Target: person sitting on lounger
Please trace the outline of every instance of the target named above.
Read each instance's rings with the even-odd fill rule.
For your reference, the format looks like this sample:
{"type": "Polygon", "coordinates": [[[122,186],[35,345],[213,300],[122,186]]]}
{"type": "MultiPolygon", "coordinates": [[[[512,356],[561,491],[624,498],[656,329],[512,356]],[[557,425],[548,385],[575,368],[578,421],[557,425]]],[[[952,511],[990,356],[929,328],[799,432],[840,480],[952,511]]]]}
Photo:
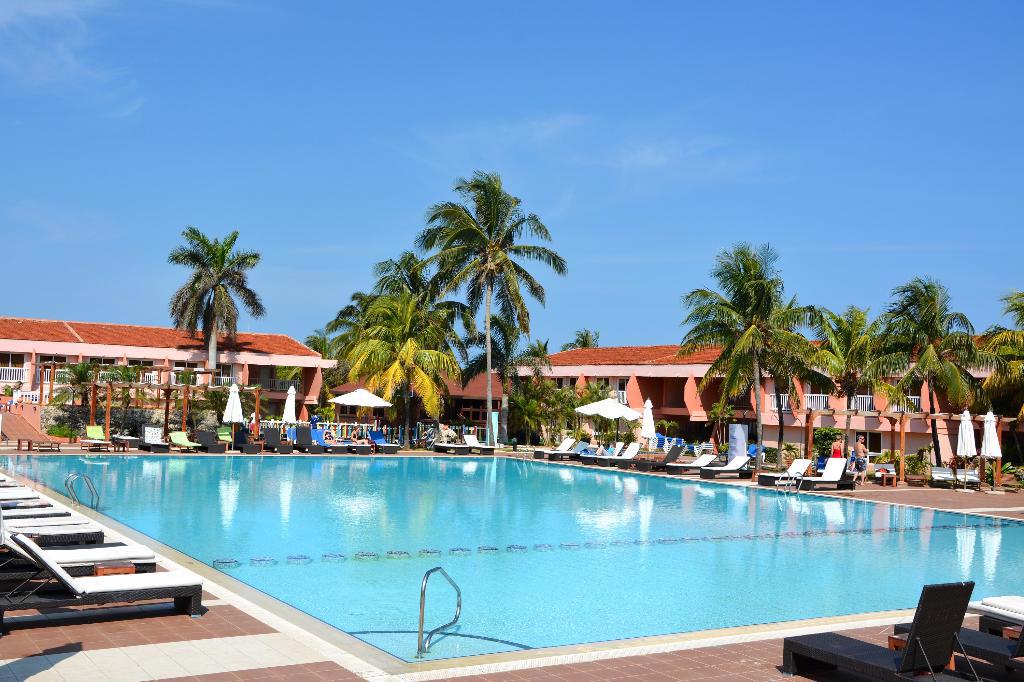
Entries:
{"type": "Polygon", "coordinates": [[[327,443],[331,443],[335,442],[335,437],[332,429],[328,427],[324,429],[323,440],[327,443]]]}

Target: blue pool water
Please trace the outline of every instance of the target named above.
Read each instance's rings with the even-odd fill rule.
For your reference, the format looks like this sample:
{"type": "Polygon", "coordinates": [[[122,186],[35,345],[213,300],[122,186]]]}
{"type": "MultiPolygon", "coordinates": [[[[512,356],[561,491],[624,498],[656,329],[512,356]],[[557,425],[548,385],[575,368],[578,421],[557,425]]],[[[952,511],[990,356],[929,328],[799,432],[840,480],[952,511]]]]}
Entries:
{"type": "MultiPolygon", "coordinates": [[[[436,643],[429,657],[438,658],[911,607],[924,583],[966,579],[976,580],[975,597],[1024,592],[1024,525],[1015,522],[805,495],[797,497],[712,484],[504,459],[474,458],[48,457],[0,458],[0,464],[58,490],[69,471],[89,472],[99,488],[104,513],[209,565],[219,559],[236,559],[241,564],[224,572],[400,658],[414,660],[420,582],[426,569],[442,565],[461,586],[465,603],[459,628],[436,643]],[[420,557],[420,550],[436,550],[439,555],[420,557]],[[356,559],[360,551],[378,558],[356,559]]],[[[454,606],[454,595],[442,579],[431,583],[427,627],[448,621],[454,606]]]]}

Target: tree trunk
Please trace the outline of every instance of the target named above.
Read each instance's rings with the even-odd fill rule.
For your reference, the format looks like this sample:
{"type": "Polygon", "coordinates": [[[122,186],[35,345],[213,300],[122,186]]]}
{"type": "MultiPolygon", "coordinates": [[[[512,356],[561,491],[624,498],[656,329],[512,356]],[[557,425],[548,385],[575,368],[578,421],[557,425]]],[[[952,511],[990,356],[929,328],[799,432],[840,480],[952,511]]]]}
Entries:
{"type": "Polygon", "coordinates": [[[499,415],[499,420],[498,441],[504,443],[508,443],[508,421],[509,405],[507,391],[503,391],[503,395],[501,401],[501,407],[499,415]]]}
{"type": "Polygon", "coordinates": [[[485,439],[487,445],[496,445],[495,435],[492,430],[492,360],[491,333],[491,316],[492,288],[489,282],[485,288],[485,341],[486,363],[486,424],[485,439]]]}
{"type": "MultiPolygon", "coordinates": [[[[933,417],[930,421],[930,423],[934,453],[935,466],[942,466],[942,464],[939,441],[937,431],[937,425],[936,421],[933,417]]],[[[929,403],[929,413],[933,416],[936,412],[936,396],[933,387],[933,381],[928,381],[929,403]]]]}
{"type": "Polygon", "coordinates": [[[851,447],[851,426],[852,414],[848,413],[853,411],[853,410],[856,399],[855,394],[847,393],[847,413],[845,423],[844,445],[843,454],[844,457],[848,456],[850,445],[851,447]]]}
{"type": "MultiPolygon", "coordinates": [[[[755,354],[753,358],[753,370],[755,385],[755,400],[757,449],[755,463],[755,467],[753,477],[755,481],[760,470],[761,458],[763,451],[763,427],[762,416],[763,402],[762,383],[763,379],[758,356],[755,354]]],[[[730,453],[730,457],[735,456],[735,453],[730,453]]]]}
{"type": "Polygon", "coordinates": [[[780,393],[778,385],[775,385],[775,392],[776,406],[778,418],[778,423],[777,458],[776,469],[781,471],[784,467],[783,456],[784,431],[785,425],[784,412],[782,408],[782,394],[780,393]]]}
{"type": "MultiPolygon", "coordinates": [[[[217,336],[215,331],[210,333],[208,341],[208,353],[207,368],[211,370],[216,370],[217,366],[217,336]]],[[[214,380],[211,374],[211,384],[214,380]]]]}
{"type": "Polygon", "coordinates": [[[403,393],[405,405],[405,430],[403,447],[407,450],[411,448],[411,441],[410,441],[412,425],[412,408],[410,392],[408,384],[406,384],[403,390],[403,393]]]}

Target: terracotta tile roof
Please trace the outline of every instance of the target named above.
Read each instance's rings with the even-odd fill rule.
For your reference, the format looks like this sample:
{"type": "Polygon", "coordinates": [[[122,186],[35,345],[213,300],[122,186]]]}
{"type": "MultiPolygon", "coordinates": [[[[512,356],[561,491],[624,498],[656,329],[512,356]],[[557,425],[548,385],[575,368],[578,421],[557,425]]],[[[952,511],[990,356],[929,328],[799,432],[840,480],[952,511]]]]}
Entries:
{"type": "MultiPolygon", "coordinates": [[[[449,396],[457,398],[476,398],[486,400],[486,386],[484,375],[473,377],[464,389],[461,382],[446,380],[449,396]]],[[[358,388],[364,387],[364,382],[350,382],[331,388],[331,394],[338,395],[349,392],[358,388]]],[[[500,381],[495,377],[492,384],[492,397],[499,400],[503,395],[503,390],[500,381]]]]}
{"type": "MultiPolygon", "coordinates": [[[[171,328],[134,325],[84,322],[72,322],[6,317],[0,317],[0,339],[7,339],[167,348],[187,350],[205,349],[205,343],[201,337],[192,337],[181,331],[171,328]]],[[[290,337],[281,334],[239,333],[234,341],[229,343],[223,338],[218,341],[218,349],[230,351],[314,357],[321,357],[316,352],[290,337]]]]}
{"type": "Polygon", "coordinates": [[[551,366],[596,365],[665,365],[710,364],[718,355],[719,351],[715,349],[706,350],[683,357],[678,356],[679,344],[669,345],[628,346],[576,349],[554,353],[550,356],[551,366]]]}

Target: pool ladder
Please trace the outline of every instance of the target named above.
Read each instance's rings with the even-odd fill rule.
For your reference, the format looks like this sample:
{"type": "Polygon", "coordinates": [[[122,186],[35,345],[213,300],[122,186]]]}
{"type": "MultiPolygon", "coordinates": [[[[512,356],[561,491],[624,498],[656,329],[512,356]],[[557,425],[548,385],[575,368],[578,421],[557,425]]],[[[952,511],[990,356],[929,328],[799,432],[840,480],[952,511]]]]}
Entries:
{"type": "Polygon", "coordinates": [[[76,490],[75,485],[79,479],[83,479],[90,494],[90,502],[89,506],[93,508],[98,508],[99,500],[99,494],[90,476],[89,475],[76,472],[71,472],[65,479],[64,485],[69,497],[76,506],[82,504],[76,490]]]}
{"type": "Polygon", "coordinates": [[[460,588],[446,571],[442,567],[438,566],[427,570],[422,579],[420,598],[417,650],[416,658],[422,658],[429,650],[432,639],[435,635],[443,632],[456,625],[460,618],[462,605],[462,597],[460,588]],[[450,622],[428,631],[424,638],[424,619],[426,599],[426,592],[429,580],[434,573],[440,573],[455,590],[457,599],[454,617],[450,622]]]}

